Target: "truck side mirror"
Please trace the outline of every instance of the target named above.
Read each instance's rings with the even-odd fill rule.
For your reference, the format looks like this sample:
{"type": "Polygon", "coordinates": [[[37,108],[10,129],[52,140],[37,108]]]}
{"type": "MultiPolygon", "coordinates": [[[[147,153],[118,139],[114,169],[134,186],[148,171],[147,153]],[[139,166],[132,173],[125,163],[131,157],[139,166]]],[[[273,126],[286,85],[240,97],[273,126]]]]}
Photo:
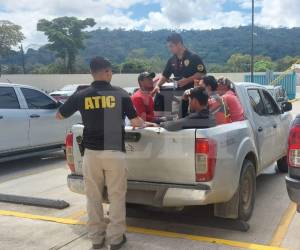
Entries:
{"type": "Polygon", "coordinates": [[[283,112],[287,112],[292,110],[292,103],[288,102],[283,102],[285,103],[282,103],[281,107],[283,112]]]}

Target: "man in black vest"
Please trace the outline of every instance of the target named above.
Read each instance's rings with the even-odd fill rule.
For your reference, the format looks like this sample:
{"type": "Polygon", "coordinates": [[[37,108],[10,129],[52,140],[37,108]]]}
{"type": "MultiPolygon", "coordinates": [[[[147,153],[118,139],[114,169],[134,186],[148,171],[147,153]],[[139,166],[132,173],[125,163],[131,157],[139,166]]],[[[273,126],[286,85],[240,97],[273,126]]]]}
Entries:
{"type": "Polygon", "coordinates": [[[143,120],[137,116],[131,100],[127,92],[119,87],[115,87],[110,84],[112,77],[112,66],[110,62],[104,58],[97,57],[91,60],[90,68],[94,81],[90,86],[72,95],[60,108],[57,114],[57,119],[61,119],[69,117],[79,110],[81,114],[84,127],[83,136],[83,145],[85,149],[83,161],[83,172],[87,204],[88,221],[87,224],[88,234],[92,241],[93,245],[93,249],[99,249],[103,247],[105,243],[105,237],[111,250],[116,250],[121,248],[126,241],[125,233],[126,231],[126,212],[125,205],[127,185],[127,169],[125,157],[124,130],[124,120],[126,115],[129,119],[133,127],[141,127],[145,124],[143,120]],[[104,186],[107,186],[108,196],[110,203],[110,222],[108,226],[104,220],[102,204],[103,200],[103,192],[104,186]]]}

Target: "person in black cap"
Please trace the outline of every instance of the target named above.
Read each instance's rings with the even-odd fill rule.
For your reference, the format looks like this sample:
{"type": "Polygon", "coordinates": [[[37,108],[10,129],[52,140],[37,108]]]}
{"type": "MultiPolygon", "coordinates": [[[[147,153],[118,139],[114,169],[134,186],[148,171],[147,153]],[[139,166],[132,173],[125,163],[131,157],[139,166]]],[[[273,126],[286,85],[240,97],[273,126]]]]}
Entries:
{"type": "Polygon", "coordinates": [[[139,116],[144,120],[148,122],[153,122],[155,121],[154,112],[154,103],[153,98],[150,93],[153,89],[155,84],[153,80],[155,78],[155,74],[154,72],[148,73],[150,72],[142,72],[138,77],[138,81],[140,88],[140,89],[133,94],[131,98],[138,115],[139,116]]]}
{"type": "Polygon", "coordinates": [[[93,245],[93,249],[99,249],[103,247],[106,239],[111,250],[119,250],[126,241],[125,233],[126,231],[126,212],[125,205],[127,185],[127,169],[125,157],[124,130],[124,120],[127,115],[133,127],[143,127],[145,123],[142,119],[138,117],[134,108],[131,100],[127,92],[119,87],[115,87],[110,84],[112,77],[112,65],[108,60],[102,57],[96,57],[90,61],[90,68],[94,81],[90,86],[72,95],[60,108],[57,114],[57,119],[61,119],[69,117],[77,111],[80,111],[84,127],[83,134],[83,145],[85,149],[83,160],[83,172],[85,189],[87,200],[87,206],[88,220],[87,224],[88,234],[92,241],[93,245]],[[107,225],[104,219],[102,206],[104,185],[106,186],[110,203],[109,214],[111,222],[107,225]]]}
{"type": "Polygon", "coordinates": [[[158,92],[159,92],[160,88],[171,76],[173,74],[178,84],[178,90],[185,90],[193,87],[194,83],[194,80],[198,80],[206,74],[206,69],[204,64],[201,58],[197,54],[193,53],[187,49],[184,45],[183,40],[180,34],[176,33],[173,33],[167,37],[167,41],[169,49],[173,55],[168,61],[166,66],[163,72],[160,80],[157,84],[152,92],[152,96],[153,95],[158,92]]]}

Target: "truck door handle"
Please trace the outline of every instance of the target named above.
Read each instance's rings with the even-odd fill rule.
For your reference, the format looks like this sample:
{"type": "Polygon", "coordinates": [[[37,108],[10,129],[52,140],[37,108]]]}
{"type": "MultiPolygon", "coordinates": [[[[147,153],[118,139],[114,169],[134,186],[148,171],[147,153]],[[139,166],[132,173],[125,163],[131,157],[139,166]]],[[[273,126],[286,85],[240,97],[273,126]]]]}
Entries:
{"type": "Polygon", "coordinates": [[[261,128],[260,126],[258,129],[258,132],[262,132],[263,130],[262,126],[261,128]]]}
{"type": "Polygon", "coordinates": [[[41,116],[37,114],[33,114],[29,116],[31,117],[29,118],[39,118],[41,116]]]}
{"type": "Polygon", "coordinates": [[[0,115],[0,119],[3,119],[4,117],[0,115]]]}

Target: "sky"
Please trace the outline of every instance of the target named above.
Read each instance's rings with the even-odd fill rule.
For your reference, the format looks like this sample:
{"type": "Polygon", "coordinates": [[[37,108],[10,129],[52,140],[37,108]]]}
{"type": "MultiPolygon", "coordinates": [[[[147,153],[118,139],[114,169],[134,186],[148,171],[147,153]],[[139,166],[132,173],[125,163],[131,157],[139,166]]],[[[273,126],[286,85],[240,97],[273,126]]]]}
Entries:
{"type": "MultiPolygon", "coordinates": [[[[24,42],[25,49],[31,47],[35,48],[45,44],[47,40],[43,33],[36,31],[36,25],[39,19],[44,18],[50,20],[57,17],[66,16],[75,16],[83,19],[89,17],[94,18],[97,24],[94,28],[104,28],[115,29],[120,28],[128,30],[136,29],[147,31],[163,29],[171,29],[175,30],[184,29],[204,30],[209,29],[217,29],[223,27],[237,27],[251,24],[251,0],[144,0],[0,0],[0,20],[8,20],[22,26],[22,30],[26,38],[24,42]]],[[[255,0],[255,24],[264,27],[300,27],[300,0],[255,0]]]]}

